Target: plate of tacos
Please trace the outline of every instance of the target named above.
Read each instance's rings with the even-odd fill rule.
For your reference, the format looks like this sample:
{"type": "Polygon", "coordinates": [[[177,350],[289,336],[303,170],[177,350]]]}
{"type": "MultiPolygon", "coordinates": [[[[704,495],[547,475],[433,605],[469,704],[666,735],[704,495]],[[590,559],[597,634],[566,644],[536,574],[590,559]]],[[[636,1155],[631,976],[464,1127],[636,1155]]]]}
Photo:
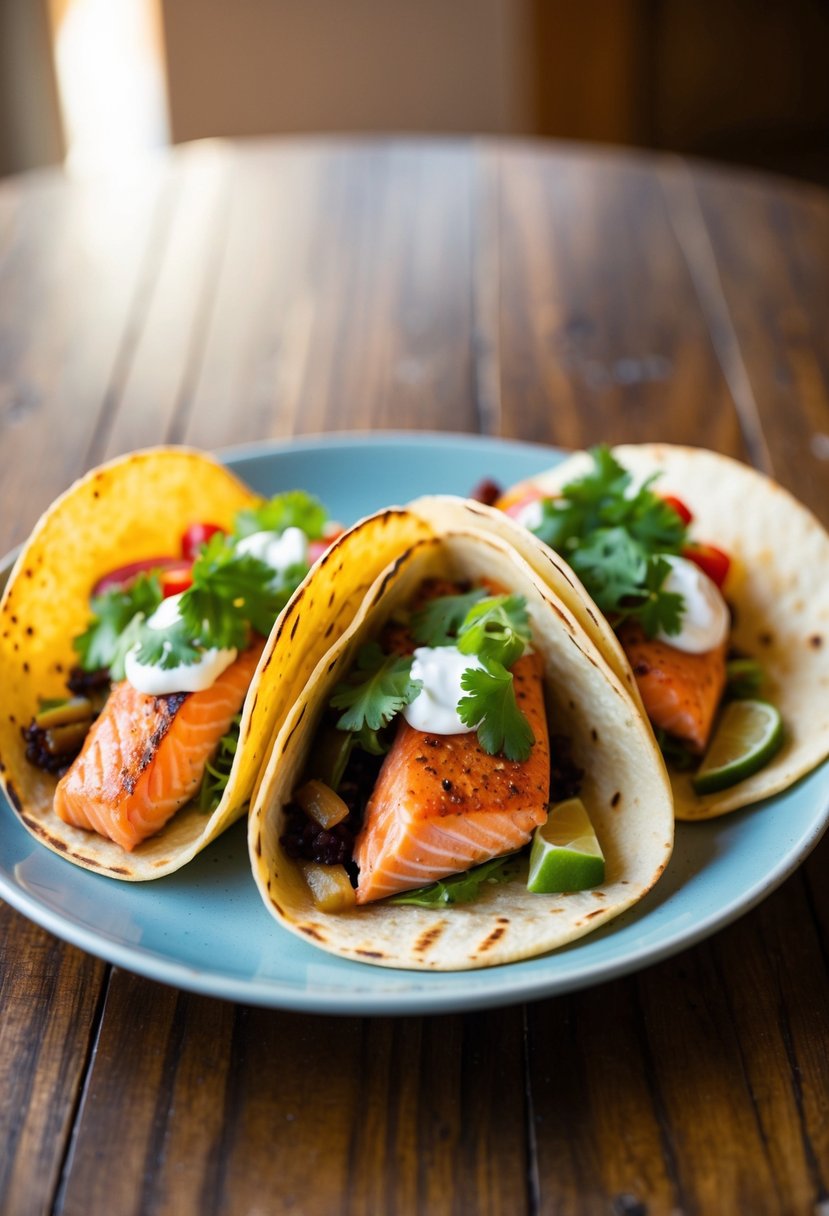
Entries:
{"type": "Polygon", "coordinates": [[[137,453],[96,470],[56,503],[3,568],[0,894],[27,916],[80,947],[151,978],[228,999],[325,1013],[420,1013],[483,1007],[546,996],[616,977],[701,939],[756,904],[797,866],[823,831],[829,809],[820,580],[813,585],[786,560],[776,565],[774,537],[800,532],[814,566],[825,562],[825,532],[770,482],[740,483],[741,466],[699,472],[701,501],[746,502],[751,528],[716,530],[722,511],[697,505],[694,458],[671,466],[672,449],[634,450],[618,497],[632,501],[663,479],[671,519],[644,584],[610,602],[589,578],[590,564],[538,525],[591,466],[550,448],[457,435],[344,435],[257,446],[225,453],[221,460],[176,448],[137,453]],[[645,666],[653,684],[661,653],[679,634],[673,562],[694,546],[727,554],[731,569],[720,582],[729,631],[710,650],[723,651],[715,676],[703,669],[703,712],[679,680],[682,730],[654,723],[645,666]],[[736,746],[737,768],[753,750],[755,770],[736,778],[720,737],[733,706],[770,705],[772,739],[736,746]],[[500,483],[482,504],[464,498],[486,478],[500,483]]]}

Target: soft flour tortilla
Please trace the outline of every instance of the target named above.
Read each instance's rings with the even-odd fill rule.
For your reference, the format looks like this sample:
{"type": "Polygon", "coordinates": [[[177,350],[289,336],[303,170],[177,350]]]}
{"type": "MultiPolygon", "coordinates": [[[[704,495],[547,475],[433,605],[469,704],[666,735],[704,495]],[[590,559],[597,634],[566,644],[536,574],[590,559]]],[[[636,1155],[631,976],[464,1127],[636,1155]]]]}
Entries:
{"type": "Polygon", "coordinates": [[[283,725],[267,765],[249,821],[249,844],[254,875],[267,908],[280,923],[310,943],[336,954],[383,966],[436,970],[480,968],[534,956],[568,943],[608,921],[643,897],[660,876],[669,859],[673,841],[673,817],[669,783],[660,754],[632,700],[564,604],[505,543],[481,532],[453,530],[402,550],[396,562],[375,582],[350,628],[322,660],[283,725]],[[490,887],[473,903],[435,910],[381,902],[334,914],[317,910],[299,870],[280,845],[285,822],[285,808],[303,775],[318,724],[335,685],[346,676],[362,643],[375,637],[392,611],[409,603],[422,579],[436,574],[471,580],[490,579],[527,598],[533,630],[533,646],[544,655],[550,732],[571,736],[575,761],[585,770],[582,794],[606,857],[606,881],[596,890],[554,895],[531,895],[521,879],[490,887]]]}
{"type": "Polygon", "coordinates": [[[424,521],[392,510],[381,514],[370,538],[351,530],[329,549],[315,566],[313,588],[307,578],[277,621],[261,657],[244,706],[238,750],[223,799],[209,815],[190,805],[179,811],[160,832],[130,852],[96,834],[66,825],[51,810],[56,779],[27,763],[21,730],[38,710],[41,699],[66,696],[65,676],[76,661],[71,640],[89,624],[89,594],[97,579],[115,567],[178,550],[181,534],[191,522],[208,521],[230,529],[236,512],[257,502],[259,498],[209,455],[181,448],[160,448],[130,454],[92,471],[60,497],[40,520],[12,570],[0,607],[0,780],[9,801],[28,830],[40,841],[75,864],[127,881],[158,878],[181,867],[248,809],[262,763],[288,710],[321,657],[349,625],[370,583],[399,550],[401,534],[411,543],[430,532],[424,521]]]}
{"type": "MultiPolygon", "coordinates": [[[[694,793],[688,774],[672,773],[677,818],[687,820],[708,819],[753,803],[786,789],[829,755],[829,536],[816,518],[777,483],[737,461],[706,450],[659,444],[619,446],[612,451],[638,484],[654,472],[662,473],[654,487],[661,494],[678,496],[692,512],[691,538],[715,545],[730,554],[732,564],[723,592],[733,610],[732,641],[736,650],[760,661],[766,677],[761,695],[778,708],[784,720],[785,744],[771,763],[750,778],[720,793],[703,796],[694,793]]],[[[592,467],[588,454],[582,452],[510,492],[511,496],[532,485],[552,494],[592,467]]]]}

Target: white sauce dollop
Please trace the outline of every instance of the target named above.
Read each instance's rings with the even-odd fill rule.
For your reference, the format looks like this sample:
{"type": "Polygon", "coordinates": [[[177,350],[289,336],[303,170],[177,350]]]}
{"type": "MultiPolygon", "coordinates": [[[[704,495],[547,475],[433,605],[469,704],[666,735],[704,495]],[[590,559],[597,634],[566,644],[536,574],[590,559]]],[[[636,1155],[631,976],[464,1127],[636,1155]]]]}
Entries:
{"type": "Polygon", "coordinates": [[[261,531],[241,539],[236,546],[236,553],[249,554],[267,564],[277,573],[283,573],[293,566],[308,564],[308,537],[299,527],[289,527],[282,533],[267,531],[261,531]]]}
{"type": "MultiPolygon", "coordinates": [[[[166,669],[156,665],[138,663],[136,647],[125,655],[125,674],[128,681],[137,691],[150,695],[163,695],[179,692],[199,692],[211,687],[218,678],[236,659],[238,653],[236,649],[210,649],[203,651],[201,659],[193,664],[181,664],[166,669]]],[[[180,617],[178,606],[182,595],[175,595],[165,599],[147,620],[147,627],[158,630],[163,629],[175,623],[180,617]]]]}
{"type": "Polygon", "coordinates": [[[543,516],[542,499],[534,499],[524,504],[515,514],[514,518],[517,522],[529,530],[534,530],[540,526],[542,522],[543,516]]]}
{"type": "Polygon", "coordinates": [[[423,687],[416,697],[402,712],[409,725],[422,732],[444,735],[470,733],[475,729],[462,722],[457,713],[457,704],[467,693],[461,688],[461,677],[466,670],[483,667],[476,655],[464,655],[454,645],[434,648],[422,647],[415,649],[411,673],[412,679],[423,681],[423,687]]]}
{"type": "Polygon", "coordinates": [[[657,639],[685,652],[697,654],[709,651],[720,645],[728,635],[730,627],[730,614],[725,601],[715,583],[694,563],[681,557],[665,556],[672,567],[661,589],[683,596],[684,604],[680,633],[668,634],[660,630],[655,635],[657,639]]]}

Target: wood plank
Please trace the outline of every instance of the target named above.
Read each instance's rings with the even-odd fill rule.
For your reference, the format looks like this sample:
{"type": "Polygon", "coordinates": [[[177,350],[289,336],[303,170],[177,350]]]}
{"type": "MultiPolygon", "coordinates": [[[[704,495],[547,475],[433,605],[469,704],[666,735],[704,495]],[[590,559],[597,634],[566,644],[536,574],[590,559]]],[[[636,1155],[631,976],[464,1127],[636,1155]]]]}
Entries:
{"type": "Polygon", "coordinates": [[[472,252],[471,235],[473,159],[462,146],[410,143],[284,144],[249,149],[234,162],[229,232],[203,359],[199,367],[181,436],[206,447],[275,435],[360,428],[477,430],[470,349],[472,252]]]}
{"type": "Polygon", "coordinates": [[[680,1209],[678,1183],[672,1171],[662,1114],[651,1091],[652,1067],[645,1048],[634,980],[603,985],[588,992],[532,1005],[528,1010],[528,1077],[537,1161],[539,1210],[576,1216],[628,1211],[667,1212],[680,1209]]]}
{"type": "Polygon", "coordinates": [[[26,191],[26,206],[20,208],[0,266],[0,350],[3,354],[0,387],[0,437],[3,449],[5,511],[0,526],[1,549],[25,537],[41,512],[94,459],[94,436],[140,294],[164,183],[164,162],[110,180],[67,184],[58,173],[37,177],[26,191]]]}
{"type": "Polygon", "coordinates": [[[0,1094],[0,1210],[8,1214],[49,1211],[71,1134],[75,1112],[98,1022],[98,1004],[108,970],[103,963],[62,942],[0,903],[0,1094]]]}
{"type": "Polygon", "coordinates": [[[693,180],[716,263],[723,296],[727,304],[775,474],[828,524],[829,520],[829,353],[825,337],[829,329],[829,197],[823,191],[751,175],[739,176],[696,171],[693,180]]]}
{"type": "Polygon", "coordinates": [[[454,1212],[459,1195],[466,1211],[509,1214],[525,1207],[523,1098],[521,1084],[521,1026],[519,1010],[457,1018],[338,1020],[232,1006],[167,989],[124,973],[114,973],[101,1033],[79,1120],[60,1211],[68,1216],[109,1211],[147,1215],[253,1211],[315,1213],[401,1211],[454,1212]]]}
{"type": "Polygon", "coordinates": [[[502,361],[500,433],[576,447],[595,442],[643,441],[698,442],[704,435],[707,446],[738,455],[743,452],[739,423],[683,253],[675,235],[655,169],[659,161],[609,154],[597,157],[576,150],[554,158],[536,149],[511,147],[499,156],[500,310],[495,322],[502,361]]]}

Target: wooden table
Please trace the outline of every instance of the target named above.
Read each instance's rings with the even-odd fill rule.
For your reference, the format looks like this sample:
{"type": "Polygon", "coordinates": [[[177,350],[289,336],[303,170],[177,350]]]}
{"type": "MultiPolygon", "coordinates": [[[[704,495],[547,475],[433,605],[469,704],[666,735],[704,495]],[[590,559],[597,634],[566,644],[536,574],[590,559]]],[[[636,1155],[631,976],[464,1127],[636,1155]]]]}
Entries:
{"type": "MultiPolygon", "coordinates": [[[[137,446],[179,440],[209,447],[305,432],[386,427],[480,432],[576,447],[599,440],[699,442],[770,470],[829,522],[829,198],[816,189],[664,159],[529,144],[288,142],[192,145],[112,180],[70,184],[54,173],[8,181],[0,187],[0,552],[21,541],[50,499],[95,462],[137,446]]],[[[167,988],[81,954],[4,906],[0,1014],[0,1205],[4,1213],[482,1213],[825,1213],[829,1183],[829,844],[823,843],[799,872],[754,911],[701,945],[628,978],[526,1007],[424,1018],[331,1018],[240,1006],[167,988]]]]}

